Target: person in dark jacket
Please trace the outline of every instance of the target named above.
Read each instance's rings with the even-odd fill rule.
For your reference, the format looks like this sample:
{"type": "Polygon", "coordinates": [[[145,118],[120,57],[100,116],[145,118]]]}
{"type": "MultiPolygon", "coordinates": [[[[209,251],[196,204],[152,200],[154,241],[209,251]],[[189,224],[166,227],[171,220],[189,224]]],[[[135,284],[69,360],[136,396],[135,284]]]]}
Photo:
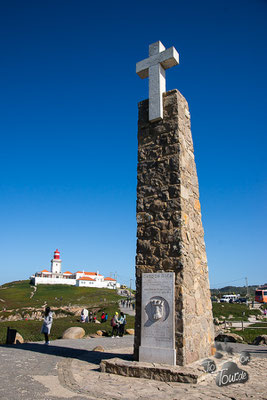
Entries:
{"type": "Polygon", "coordinates": [[[120,314],[119,321],[118,319],[119,323],[119,336],[122,337],[123,337],[125,329],[126,321],[126,317],[124,313],[122,311],[120,314]]]}

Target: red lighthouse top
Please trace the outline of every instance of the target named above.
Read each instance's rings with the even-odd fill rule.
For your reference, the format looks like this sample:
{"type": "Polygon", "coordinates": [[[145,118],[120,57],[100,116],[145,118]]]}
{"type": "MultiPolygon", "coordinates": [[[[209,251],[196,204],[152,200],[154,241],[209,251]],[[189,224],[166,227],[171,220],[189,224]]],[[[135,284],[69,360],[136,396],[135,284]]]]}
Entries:
{"type": "Polygon", "coordinates": [[[54,253],[54,259],[58,259],[59,261],[60,257],[60,253],[57,248],[56,251],[54,253]]]}

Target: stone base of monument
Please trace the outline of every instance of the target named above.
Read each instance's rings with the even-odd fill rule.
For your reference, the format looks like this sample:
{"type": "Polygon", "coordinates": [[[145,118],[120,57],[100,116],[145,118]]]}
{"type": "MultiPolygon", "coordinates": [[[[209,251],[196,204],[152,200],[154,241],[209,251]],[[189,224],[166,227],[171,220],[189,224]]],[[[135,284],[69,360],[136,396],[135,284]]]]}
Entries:
{"type": "Polygon", "coordinates": [[[102,360],[100,366],[102,372],[125,376],[126,377],[130,377],[150,379],[167,382],[193,383],[195,384],[200,382],[204,380],[206,374],[202,366],[197,366],[188,367],[176,366],[171,366],[164,364],[151,363],[143,362],[131,361],[127,361],[117,358],[106,360],[102,360]]]}
{"type": "Polygon", "coordinates": [[[135,361],[128,361],[118,358],[114,358],[101,361],[100,366],[101,372],[119,375],[129,377],[149,379],[166,382],[173,382],[182,383],[197,384],[204,381],[208,382],[212,381],[217,374],[222,368],[223,364],[230,361],[237,363],[239,363],[239,354],[229,354],[224,351],[221,351],[219,359],[214,356],[212,356],[207,359],[200,360],[186,366],[173,366],[165,364],[141,362],[135,361]],[[211,373],[206,372],[203,364],[204,360],[212,363],[216,366],[214,371],[211,373]]]}

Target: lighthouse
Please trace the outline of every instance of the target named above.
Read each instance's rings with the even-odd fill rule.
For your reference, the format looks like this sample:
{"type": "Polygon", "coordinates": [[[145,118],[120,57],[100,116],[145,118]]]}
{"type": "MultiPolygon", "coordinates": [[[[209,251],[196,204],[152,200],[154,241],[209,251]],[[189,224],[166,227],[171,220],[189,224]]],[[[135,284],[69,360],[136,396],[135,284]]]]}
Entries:
{"type": "Polygon", "coordinates": [[[57,273],[61,273],[61,262],[62,262],[60,258],[60,253],[57,248],[56,251],[54,253],[54,257],[51,261],[51,272],[56,274],[57,273]]]}

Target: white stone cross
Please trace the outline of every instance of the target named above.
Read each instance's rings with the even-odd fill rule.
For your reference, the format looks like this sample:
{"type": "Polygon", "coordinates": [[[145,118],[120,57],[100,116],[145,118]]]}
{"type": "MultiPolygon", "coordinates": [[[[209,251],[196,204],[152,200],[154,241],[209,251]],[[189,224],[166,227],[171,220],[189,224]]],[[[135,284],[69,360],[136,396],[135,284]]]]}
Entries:
{"type": "Polygon", "coordinates": [[[166,50],[163,44],[159,41],[154,43],[149,46],[149,57],[141,61],[136,64],[136,73],[143,79],[149,77],[149,121],[155,121],[163,118],[163,94],[166,90],[166,85],[165,70],[179,64],[179,55],[175,48],[171,47],[166,50]]]}

